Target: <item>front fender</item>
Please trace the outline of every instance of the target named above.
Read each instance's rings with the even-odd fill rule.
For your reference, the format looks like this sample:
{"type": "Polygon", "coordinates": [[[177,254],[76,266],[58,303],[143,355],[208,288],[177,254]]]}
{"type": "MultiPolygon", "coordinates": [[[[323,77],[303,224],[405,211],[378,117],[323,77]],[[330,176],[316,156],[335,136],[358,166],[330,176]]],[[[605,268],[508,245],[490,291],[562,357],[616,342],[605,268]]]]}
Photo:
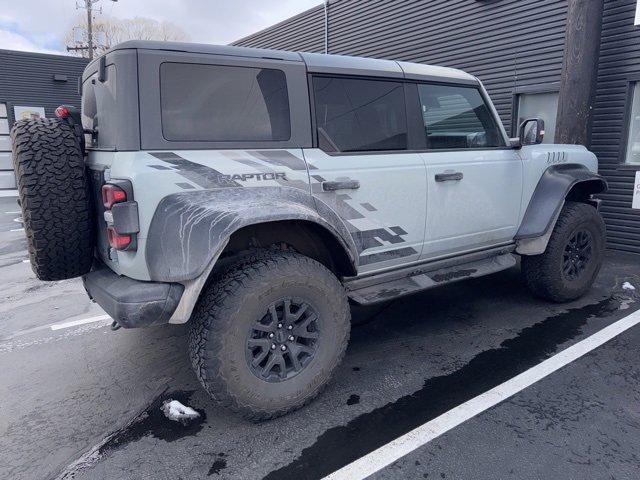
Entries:
{"type": "Polygon", "coordinates": [[[581,164],[560,164],[549,167],[543,174],[535,189],[528,206],[519,229],[514,240],[522,240],[540,237],[548,233],[552,227],[567,197],[574,187],[581,184],[584,186],[584,194],[595,194],[604,192],[607,188],[607,182],[599,175],[591,171],[585,166],[581,164]]]}
{"type": "Polygon", "coordinates": [[[358,257],[356,247],[345,225],[335,212],[325,205],[315,201],[308,192],[288,187],[257,187],[253,188],[232,188],[175,193],[162,199],[151,221],[146,248],[146,261],[152,280],[167,282],[185,282],[199,277],[221,253],[233,232],[248,225],[285,220],[303,220],[318,224],[333,234],[344,248],[355,269],[358,257]]]}

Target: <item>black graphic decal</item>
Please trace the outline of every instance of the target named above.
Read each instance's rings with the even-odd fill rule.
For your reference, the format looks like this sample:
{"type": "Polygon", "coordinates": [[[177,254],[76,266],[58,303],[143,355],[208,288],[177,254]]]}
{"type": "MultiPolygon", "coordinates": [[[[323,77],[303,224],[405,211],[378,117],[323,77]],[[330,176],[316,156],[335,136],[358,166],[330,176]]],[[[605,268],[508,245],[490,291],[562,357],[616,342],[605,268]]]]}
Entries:
{"type": "Polygon", "coordinates": [[[418,253],[416,250],[410,247],[406,247],[404,248],[377,253],[369,255],[359,255],[360,265],[366,265],[374,263],[383,262],[381,261],[391,260],[408,256],[418,253]]]}
{"type": "Polygon", "coordinates": [[[239,187],[241,185],[231,179],[229,175],[224,175],[220,172],[210,167],[187,160],[172,152],[150,152],[151,155],[165,162],[177,167],[177,172],[184,177],[189,180],[204,188],[239,187]]]}

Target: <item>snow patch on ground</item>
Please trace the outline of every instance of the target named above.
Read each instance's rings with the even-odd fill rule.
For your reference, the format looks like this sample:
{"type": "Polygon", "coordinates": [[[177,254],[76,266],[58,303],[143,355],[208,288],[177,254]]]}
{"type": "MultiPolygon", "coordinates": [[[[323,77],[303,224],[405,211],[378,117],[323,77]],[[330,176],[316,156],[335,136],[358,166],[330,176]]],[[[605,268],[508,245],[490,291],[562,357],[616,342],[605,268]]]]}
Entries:
{"type": "Polygon", "coordinates": [[[190,407],[184,405],[178,401],[170,399],[164,402],[161,408],[166,417],[173,421],[177,421],[183,424],[186,424],[200,417],[199,413],[190,407]]]}
{"type": "Polygon", "coordinates": [[[626,290],[634,290],[636,289],[634,285],[633,285],[629,282],[625,282],[622,286],[623,289],[626,290]]]}

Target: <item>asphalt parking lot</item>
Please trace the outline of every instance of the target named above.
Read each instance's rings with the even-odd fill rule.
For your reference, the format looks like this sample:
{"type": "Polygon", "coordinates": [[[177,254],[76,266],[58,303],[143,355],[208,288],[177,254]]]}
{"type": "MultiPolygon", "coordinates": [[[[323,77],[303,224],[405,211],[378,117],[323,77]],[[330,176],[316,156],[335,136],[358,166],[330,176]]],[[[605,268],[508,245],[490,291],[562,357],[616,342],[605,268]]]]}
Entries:
{"type": "MultiPolygon", "coordinates": [[[[0,478],[16,479],[176,479],[180,478],[271,479],[318,479],[333,472],[513,378],[570,347],[582,343],[640,308],[640,258],[622,253],[610,253],[595,286],[584,299],[560,306],[532,299],[521,282],[517,268],[482,279],[470,280],[400,300],[379,308],[354,312],[366,324],[355,327],[345,360],[325,392],[304,410],[264,423],[252,424],[211,403],[199,386],[187,360],[185,326],[166,326],[143,330],[111,330],[103,312],[87,298],[78,279],[44,284],[36,280],[27,262],[26,247],[15,199],[0,197],[0,276],[3,284],[0,323],[0,478]],[[197,409],[201,419],[186,426],[169,420],[159,411],[163,401],[171,398],[197,409]]],[[[640,325],[634,326],[549,375],[422,445],[373,474],[375,479],[637,479],[640,468],[640,325]]]]}

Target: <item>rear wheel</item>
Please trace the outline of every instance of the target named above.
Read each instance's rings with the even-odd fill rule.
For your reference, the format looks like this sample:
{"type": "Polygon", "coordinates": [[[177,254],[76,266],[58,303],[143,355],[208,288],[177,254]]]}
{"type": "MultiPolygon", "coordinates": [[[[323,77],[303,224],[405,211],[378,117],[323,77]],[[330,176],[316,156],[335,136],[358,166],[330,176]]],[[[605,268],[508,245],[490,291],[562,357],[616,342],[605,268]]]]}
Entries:
{"type": "Polygon", "coordinates": [[[533,256],[523,256],[521,265],[523,277],[527,285],[534,294],[542,298],[558,302],[570,301],[582,296],[590,289],[602,265],[605,246],[605,225],[597,210],[590,205],[574,202],[567,202],[561,212],[544,254],[533,256]]]}
{"type": "Polygon", "coordinates": [[[203,294],[194,312],[190,333],[190,353],[193,367],[201,383],[213,398],[247,418],[254,420],[269,419],[299,408],[314,398],[326,384],[344,355],[350,332],[350,318],[348,302],[343,287],[334,275],[318,262],[293,252],[270,252],[259,256],[252,261],[238,264],[216,279],[203,294]]]}

